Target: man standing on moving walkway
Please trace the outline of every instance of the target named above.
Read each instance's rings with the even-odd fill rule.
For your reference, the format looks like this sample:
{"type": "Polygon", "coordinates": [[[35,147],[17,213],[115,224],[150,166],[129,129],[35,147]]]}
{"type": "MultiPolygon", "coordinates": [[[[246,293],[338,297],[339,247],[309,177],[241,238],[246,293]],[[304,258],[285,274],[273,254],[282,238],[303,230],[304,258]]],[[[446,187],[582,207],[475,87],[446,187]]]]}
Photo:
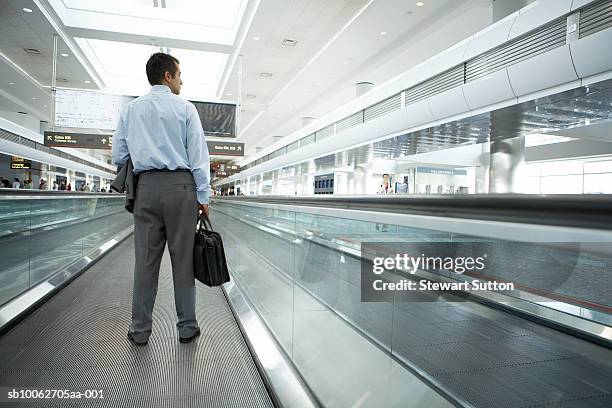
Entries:
{"type": "Polygon", "coordinates": [[[172,263],[175,302],[178,319],[179,340],[184,343],[192,340],[200,334],[195,312],[195,289],[193,265],[193,254],[195,230],[199,212],[208,215],[209,189],[209,157],[199,116],[193,104],[178,96],[182,85],[179,61],[170,55],[157,52],[151,56],[146,65],[147,79],[152,86],[150,92],[129,103],[119,120],[113,140],[112,152],[113,162],[118,165],[125,165],[130,158],[138,181],[133,211],[134,215],[135,261],[132,307],[132,321],[128,333],[129,340],[139,345],[147,344],[152,328],[152,313],[157,292],[160,263],[167,241],[172,263]]]}

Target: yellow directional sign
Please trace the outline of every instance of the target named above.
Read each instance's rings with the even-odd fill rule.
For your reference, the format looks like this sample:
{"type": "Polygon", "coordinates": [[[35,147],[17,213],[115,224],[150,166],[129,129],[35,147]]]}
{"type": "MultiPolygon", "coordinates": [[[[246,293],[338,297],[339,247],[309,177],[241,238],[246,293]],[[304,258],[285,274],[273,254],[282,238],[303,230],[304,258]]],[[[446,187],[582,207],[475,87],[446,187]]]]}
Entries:
{"type": "Polygon", "coordinates": [[[31,169],[32,164],[31,160],[16,156],[11,156],[11,169],[31,169]]]}

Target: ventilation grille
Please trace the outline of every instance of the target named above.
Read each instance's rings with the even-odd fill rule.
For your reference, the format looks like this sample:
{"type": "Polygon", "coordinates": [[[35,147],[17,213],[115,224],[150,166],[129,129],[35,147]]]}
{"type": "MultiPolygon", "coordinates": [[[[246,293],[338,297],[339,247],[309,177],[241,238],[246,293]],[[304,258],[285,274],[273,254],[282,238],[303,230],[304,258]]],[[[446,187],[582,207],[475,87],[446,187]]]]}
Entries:
{"type": "Polygon", "coordinates": [[[579,22],[580,32],[579,37],[582,38],[595,33],[606,29],[612,26],[612,1],[606,0],[597,3],[591,6],[586,8],[580,12],[580,18],[579,22]]]}
{"type": "Polygon", "coordinates": [[[3,131],[5,130],[0,129],[0,137],[5,140],[15,143],[20,143],[20,141],[21,137],[16,135],[9,132],[3,131]]]}
{"type": "MultiPolygon", "coordinates": [[[[528,33],[456,66],[417,85],[405,90],[405,105],[409,105],[483,77],[504,68],[557,48],[566,44],[566,37],[567,17],[561,17],[536,30],[528,33]]],[[[401,108],[401,92],[365,109],[357,112],[335,123],[336,132],[340,132],[389,113],[401,108]]],[[[612,26],[612,0],[604,0],[581,11],[580,22],[580,38],[612,26]]],[[[301,147],[334,134],[333,123],[325,128],[301,139],[299,147],[301,147]]]]}
{"type": "Polygon", "coordinates": [[[566,18],[563,17],[531,33],[516,39],[466,62],[466,73],[465,71],[466,82],[472,81],[487,75],[498,70],[520,62],[556,48],[565,44],[566,40],[566,18]]]}
{"type": "Polygon", "coordinates": [[[364,121],[367,122],[378,117],[385,115],[393,111],[400,109],[401,105],[401,93],[399,93],[365,109],[364,116],[364,121]]]}
{"type": "Polygon", "coordinates": [[[342,131],[353,127],[359,125],[363,123],[363,111],[359,111],[337,122],[336,127],[336,132],[338,133],[342,131]]]}
{"type": "Polygon", "coordinates": [[[305,138],[300,139],[300,147],[302,147],[312,143],[315,141],[315,135],[314,133],[309,135],[304,137],[305,138]]]}
{"type": "Polygon", "coordinates": [[[286,148],[284,147],[275,151],[269,155],[270,157],[268,158],[272,159],[280,156],[286,153],[286,148]]]}
{"type": "Polygon", "coordinates": [[[51,149],[44,145],[2,129],[0,129],[0,139],[1,139],[34,149],[59,157],[99,170],[110,173],[115,173],[114,171],[71,155],[57,150],[51,149]]]}
{"type": "Polygon", "coordinates": [[[287,146],[287,152],[290,152],[297,149],[299,146],[299,141],[295,141],[287,146]]]}
{"type": "Polygon", "coordinates": [[[328,137],[334,134],[334,124],[332,124],[316,132],[315,133],[315,138],[317,141],[328,137]]]}
{"type": "Polygon", "coordinates": [[[461,64],[437,76],[425,81],[420,84],[406,90],[406,105],[425,99],[431,96],[462,85],[464,80],[464,66],[461,64]]]}

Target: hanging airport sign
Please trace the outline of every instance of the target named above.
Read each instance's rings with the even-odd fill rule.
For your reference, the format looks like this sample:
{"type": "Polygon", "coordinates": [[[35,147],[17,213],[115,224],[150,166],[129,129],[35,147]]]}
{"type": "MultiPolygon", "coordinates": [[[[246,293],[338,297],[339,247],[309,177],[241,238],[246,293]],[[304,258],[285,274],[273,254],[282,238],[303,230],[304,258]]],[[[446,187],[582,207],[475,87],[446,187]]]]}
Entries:
{"type": "Polygon", "coordinates": [[[84,148],[97,149],[112,149],[112,135],[108,134],[99,134],[95,133],[93,134],[45,131],[44,134],[44,145],[51,147],[84,148]]]}
{"type": "Polygon", "coordinates": [[[122,111],[124,110],[128,103],[136,98],[133,96],[115,95],[93,90],[83,90],[58,88],[55,93],[55,113],[54,122],[56,127],[67,128],[104,129],[114,130],[122,111]]]}
{"type": "Polygon", "coordinates": [[[236,156],[244,156],[244,143],[238,142],[212,141],[207,141],[208,150],[210,155],[236,156]]]}
{"type": "Polygon", "coordinates": [[[191,101],[195,107],[199,115],[204,132],[206,136],[215,137],[219,137],[236,138],[236,104],[191,101]]]}
{"type": "Polygon", "coordinates": [[[240,172],[240,166],[236,164],[227,164],[229,165],[225,165],[225,169],[224,170],[230,175],[232,175],[240,172]]]}
{"type": "Polygon", "coordinates": [[[32,164],[31,160],[16,156],[11,156],[11,169],[30,169],[32,168],[32,164]]]}

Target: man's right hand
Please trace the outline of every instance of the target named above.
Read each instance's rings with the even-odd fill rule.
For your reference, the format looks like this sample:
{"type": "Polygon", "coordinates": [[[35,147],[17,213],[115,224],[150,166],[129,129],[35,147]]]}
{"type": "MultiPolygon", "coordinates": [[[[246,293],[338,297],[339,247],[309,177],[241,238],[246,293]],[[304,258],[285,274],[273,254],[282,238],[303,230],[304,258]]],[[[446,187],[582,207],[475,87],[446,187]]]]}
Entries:
{"type": "Polygon", "coordinates": [[[208,204],[198,204],[199,215],[208,217],[209,215],[209,208],[208,204]]]}

